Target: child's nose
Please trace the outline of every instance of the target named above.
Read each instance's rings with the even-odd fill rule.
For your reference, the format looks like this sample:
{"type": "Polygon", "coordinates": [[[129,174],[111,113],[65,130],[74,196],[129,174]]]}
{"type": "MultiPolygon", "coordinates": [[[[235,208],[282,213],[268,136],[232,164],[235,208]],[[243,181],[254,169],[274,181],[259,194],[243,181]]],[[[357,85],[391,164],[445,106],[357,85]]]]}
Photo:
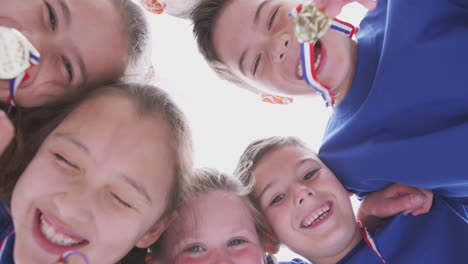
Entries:
{"type": "Polygon", "coordinates": [[[67,190],[66,192],[62,192],[57,194],[53,197],[53,202],[56,209],[61,220],[65,221],[68,223],[87,223],[91,218],[90,204],[87,200],[90,195],[85,194],[79,190],[67,190]]]}
{"type": "Polygon", "coordinates": [[[273,61],[277,63],[278,63],[284,60],[287,54],[287,52],[291,43],[291,41],[289,35],[285,33],[279,36],[273,41],[272,50],[273,61]]]}
{"type": "Polygon", "coordinates": [[[296,205],[302,205],[306,200],[311,198],[314,194],[314,192],[311,188],[305,187],[301,187],[297,190],[296,201],[296,205]]]}
{"type": "Polygon", "coordinates": [[[229,253],[222,249],[217,249],[212,253],[212,257],[210,263],[211,264],[238,264],[234,262],[229,255],[229,253]]]}

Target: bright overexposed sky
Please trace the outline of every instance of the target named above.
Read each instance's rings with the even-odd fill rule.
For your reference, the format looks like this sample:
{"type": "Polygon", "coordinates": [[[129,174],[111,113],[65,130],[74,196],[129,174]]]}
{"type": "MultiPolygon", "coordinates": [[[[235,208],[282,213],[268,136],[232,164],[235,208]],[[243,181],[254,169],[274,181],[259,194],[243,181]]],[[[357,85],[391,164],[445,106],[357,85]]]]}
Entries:
{"type": "MultiPolygon", "coordinates": [[[[152,61],[155,67],[157,86],[169,92],[188,117],[193,134],[195,155],[195,167],[213,167],[226,172],[232,172],[243,150],[252,141],[259,138],[277,135],[284,136],[291,135],[299,137],[318,151],[327,120],[332,110],[325,108],[323,101],[319,97],[297,98],[291,105],[274,105],[262,102],[258,96],[218,78],[206,64],[202,57],[198,52],[192,33],[191,22],[166,15],[154,15],[147,13],[151,28],[152,40],[152,61]]],[[[357,4],[351,4],[345,8],[340,18],[357,26],[366,10],[357,4]]],[[[284,260],[289,259],[293,256],[288,250],[282,250],[277,258],[284,260]]]]}

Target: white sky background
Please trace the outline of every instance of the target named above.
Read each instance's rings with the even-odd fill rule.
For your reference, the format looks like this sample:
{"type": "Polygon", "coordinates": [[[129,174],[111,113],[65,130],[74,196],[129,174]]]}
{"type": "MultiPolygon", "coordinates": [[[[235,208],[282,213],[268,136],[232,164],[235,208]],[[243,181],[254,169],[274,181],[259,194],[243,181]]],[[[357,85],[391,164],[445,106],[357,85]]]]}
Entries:
{"type": "MultiPolygon", "coordinates": [[[[152,59],[156,72],[156,85],[169,92],[188,117],[193,134],[196,167],[212,167],[231,173],[245,147],[255,139],[277,135],[281,136],[296,135],[318,151],[325,126],[332,109],[325,109],[324,103],[319,97],[297,98],[291,105],[277,105],[261,102],[259,96],[231,84],[217,77],[207,65],[202,57],[198,52],[192,32],[191,22],[166,15],[154,15],[148,14],[152,36],[152,59]]],[[[351,4],[345,8],[340,18],[357,26],[366,10],[357,4],[351,4]]],[[[280,260],[289,260],[295,256],[287,250],[282,250],[276,257],[280,260]]]]}

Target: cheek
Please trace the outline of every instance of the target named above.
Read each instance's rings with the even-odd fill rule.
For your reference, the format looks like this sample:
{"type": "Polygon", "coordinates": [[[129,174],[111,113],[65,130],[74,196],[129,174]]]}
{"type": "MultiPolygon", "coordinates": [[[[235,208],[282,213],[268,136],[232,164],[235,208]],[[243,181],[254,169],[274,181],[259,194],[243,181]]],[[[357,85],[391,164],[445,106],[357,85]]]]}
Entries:
{"type": "Polygon", "coordinates": [[[272,210],[271,210],[265,214],[267,219],[270,223],[275,233],[277,233],[280,237],[281,235],[279,234],[283,233],[283,230],[285,226],[290,226],[286,223],[288,222],[288,217],[286,217],[291,215],[292,214],[285,209],[285,208],[278,207],[272,210]]]}
{"type": "Polygon", "coordinates": [[[184,254],[182,255],[177,256],[173,262],[169,262],[167,263],[182,264],[188,263],[195,264],[201,264],[206,263],[208,262],[206,258],[194,258],[184,254]]]}
{"type": "Polygon", "coordinates": [[[20,177],[14,188],[15,192],[18,190],[24,195],[32,197],[45,193],[53,192],[55,188],[61,184],[61,179],[65,178],[57,170],[53,169],[47,161],[42,159],[37,159],[35,158],[26,169],[20,177]],[[47,188],[43,187],[47,186],[47,188]]]}
{"type": "Polygon", "coordinates": [[[249,246],[242,249],[236,252],[235,251],[234,257],[239,260],[238,263],[249,264],[258,264],[263,263],[263,255],[260,246],[256,245],[249,245],[249,246]]]}

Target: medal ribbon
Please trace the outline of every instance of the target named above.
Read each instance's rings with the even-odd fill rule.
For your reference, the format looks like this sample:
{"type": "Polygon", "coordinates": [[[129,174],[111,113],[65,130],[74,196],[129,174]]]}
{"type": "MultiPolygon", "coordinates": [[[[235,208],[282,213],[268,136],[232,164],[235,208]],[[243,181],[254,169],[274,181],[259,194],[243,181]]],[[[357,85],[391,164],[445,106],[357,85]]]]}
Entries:
{"type": "MultiPolygon", "coordinates": [[[[9,87],[10,96],[7,98],[7,103],[13,106],[16,106],[14,98],[14,96],[18,87],[27,80],[30,76],[26,70],[25,72],[24,72],[18,76],[10,80],[9,87]]],[[[30,52],[30,57],[29,62],[31,67],[38,64],[40,60],[40,58],[31,53],[30,52]]]]}
{"type": "Polygon", "coordinates": [[[84,254],[78,251],[76,251],[70,250],[72,251],[67,251],[62,254],[62,255],[56,263],[57,264],[62,264],[62,263],[66,264],[68,258],[74,255],[76,255],[80,256],[84,260],[86,264],[89,264],[90,262],[88,257],[84,254]]]}
{"type": "Polygon", "coordinates": [[[368,247],[379,257],[383,264],[387,264],[383,257],[382,256],[379,252],[373,239],[365,227],[359,222],[360,227],[362,232],[363,238],[368,247]]]}
{"type": "MultiPolygon", "coordinates": [[[[301,42],[300,45],[301,67],[302,67],[303,76],[307,84],[320,93],[325,102],[327,107],[335,105],[335,95],[331,89],[331,88],[324,84],[319,81],[315,69],[315,57],[314,50],[315,42],[301,42]]],[[[340,20],[336,18],[334,18],[330,27],[330,28],[341,32],[348,35],[351,39],[358,30],[358,28],[349,23],[340,20]]],[[[291,11],[289,15],[294,18],[301,12],[302,8],[302,4],[291,11]]]]}

